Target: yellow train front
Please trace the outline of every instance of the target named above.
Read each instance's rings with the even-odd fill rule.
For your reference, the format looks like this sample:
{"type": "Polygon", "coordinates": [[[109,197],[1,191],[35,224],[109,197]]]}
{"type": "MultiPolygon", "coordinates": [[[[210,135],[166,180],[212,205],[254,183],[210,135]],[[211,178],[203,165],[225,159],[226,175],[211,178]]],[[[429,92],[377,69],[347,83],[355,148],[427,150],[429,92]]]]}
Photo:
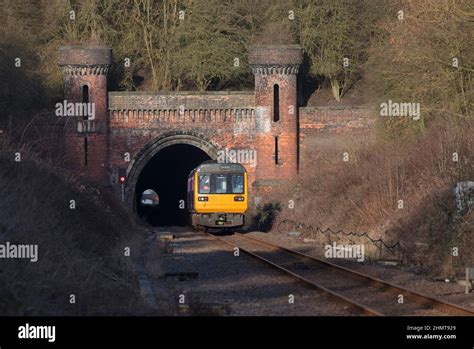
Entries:
{"type": "Polygon", "coordinates": [[[196,228],[226,228],[244,226],[244,215],[248,207],[248,193],[247,174],[243,166],[235,163],[223,164],[215,162],[205,162],[193,170],[188,177],[188,209],[190,213],[190,218],[192,226],[196,228]]]}

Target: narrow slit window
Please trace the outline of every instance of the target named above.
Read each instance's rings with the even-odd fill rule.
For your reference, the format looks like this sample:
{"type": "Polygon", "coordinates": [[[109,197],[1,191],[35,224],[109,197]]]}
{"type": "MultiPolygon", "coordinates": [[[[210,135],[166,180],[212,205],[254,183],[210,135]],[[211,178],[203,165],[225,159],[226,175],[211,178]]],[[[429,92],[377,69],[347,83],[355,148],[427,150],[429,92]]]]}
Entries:
{"type": "Polygon", "coordinates": [[[278,145],[278,136],[275,137],[274,151],[274,155],[275,165],[278,165],[279,163],[278,145]]]}
{"type": "Polygon", "coordinates": [[[274,103],[273,108],[273,120],[274,122],[278,122],[280,118],[279,103],[280,96],[279,89],[279,85],[277,84],[275,84],[273,88],[273,99],[274,103]]]}
{"type": "MultiPolygon", "coordinates": [[[[87,85],[83,85],[82,90],[82,103],[89,103],[89,87],[87,85]]],[[[87,121],[88,117],[87,115],[83,115],[82,119],[87,121]]]]}
{"type": "Polygon", "coordinates": [[[86,136],[84,139],[84,165],[87,166],[88,166],[88,140],[86,136]]]}
{"type": "Polygon", "coordinates": [[[82,103],[89,103],[89,87],[86,85],[85,84],[82,88],[82,103]]]}

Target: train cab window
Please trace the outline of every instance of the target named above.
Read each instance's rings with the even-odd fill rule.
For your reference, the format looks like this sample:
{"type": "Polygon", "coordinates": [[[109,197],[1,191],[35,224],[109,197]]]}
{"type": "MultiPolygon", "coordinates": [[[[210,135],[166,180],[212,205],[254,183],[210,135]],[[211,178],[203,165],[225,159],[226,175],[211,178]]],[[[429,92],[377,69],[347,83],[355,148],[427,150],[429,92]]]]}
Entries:
{"type": "Polygon", "coordinates": [[[227,179],[226,175],[216,175],[215,179],[216,179],[215,183],[216,187],[216,193],[219,194],[226,193],[227,191],[227,179]]]}
{"type": "Polygon", "coordinates": [[[210,183],[210,175],[199,175],[199,184],[198,182],[199,188],[199,193],[202,194],[206,194],[210,193],[210,188],[211,190],[210,183]]]}
{"type": "Polygon", "coordinates": [[[232,193],[237,194],[243,194],[244,190],[244,179],[243,175],[237,174],[236,175],[232,175],[231,179],[232,187],[232,193]]]}

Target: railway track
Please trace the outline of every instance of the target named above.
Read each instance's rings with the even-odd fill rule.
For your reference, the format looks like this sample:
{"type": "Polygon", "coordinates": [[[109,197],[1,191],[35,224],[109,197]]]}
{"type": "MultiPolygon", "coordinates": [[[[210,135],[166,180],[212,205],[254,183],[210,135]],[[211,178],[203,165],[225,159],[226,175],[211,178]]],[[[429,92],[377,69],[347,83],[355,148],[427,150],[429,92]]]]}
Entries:
{"type": "Polygon", "coordinates": [[[371,276],[289,249],[261,240],[236,233],[228,236],[218,236],[207,234],[212,238],[220,241],[232,248],[238,247],[243,252],[285,273],[310,287],[321,291],[334,301],[345,304],[355,313],[372,316],[444,316],[448,315],[461,316],[474,316],[474,311],[461,306],[446,302],[427,295],[392,284],[371,276]],[[403,302],[399,301],[403,295],[403,302]]]}

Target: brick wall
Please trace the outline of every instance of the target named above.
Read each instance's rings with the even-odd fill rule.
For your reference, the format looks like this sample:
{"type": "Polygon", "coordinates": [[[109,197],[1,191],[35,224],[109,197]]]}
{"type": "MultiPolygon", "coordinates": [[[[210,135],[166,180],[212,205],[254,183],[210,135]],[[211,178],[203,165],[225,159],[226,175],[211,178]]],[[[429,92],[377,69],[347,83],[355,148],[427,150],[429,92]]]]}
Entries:
{"type": "Polygon", "coordinates": [[[300,108],[299,112],[300,128],[300,174],[304,174],[308,171],[311,171],[316,165],[322,153],[334,153],[342,157],[344,152],[348,151],[347,147],[351,144],[370,139],[373,135],[373,128],[376,118],[374,114],[369,108],[361,107],[310,107],[308,108],[300,108]]]}
{"type": "Polygon", "coordinates": [[[310,162],[313,151],[313,140],[332,139],[356,132],[368,132],[375,120],[368,109],[360,108],[297,108],[297,73],[302,60],[301,48],[295,45],[279,46],[270,45],[251,47],[249,54],[249,61],[255,76],[255,90],[238,92],[162,92],[158,93],[142,92],[108,92],[106,76],[111,59],[111,49],[104,47],[64,47],[59,50],[59,60],[65,75],[65,98],[70,102],[82,102],[82,86],[89,86],[89,101],[96,104],[96,120],[84,126],[87,132],[78,133],[76,120],[66,121],[65,153],[71,167],[86,174],[90,179],[102,182],[117,183],[118,168],[133,172],[135,163],[148,160],[153,154],[153,145],[162,140],[187,134],[191,143],[212,148],[213,152],[224,149],[257,149],[257,167],[247,166],[250,183],[293,179],[297,172],[298,162],[310,162]],[[274,120],[274,86],[279,88],[279,120],[274,120]],[[276,138],[278,146],[278,164],[276,160],[276,138]],[[130,155],[130,163],[125,158],[126,152],[130,155]]]}
{"type": "MultiPolygon", "coordinates": [[[[216,150],[231,149],[255,149],[255,92],[206,92],[202,93],[190,92],[162,93],[132,92],[110,92],[109,97],[109,132],[108,153],[109,173],[112,183],[116,182],[119,168],[131,170],[131,164],[125,161],[124,153],[129,153],[132,160],[142,156],[141,152],[150,145],[168,135],[192,133],[198,137],[213,143],[216,150]]],[[[244,164],[247,168],[251,183],[255,178],[255,168],[244,164]]]]}
{"type": "Polygon", "coordinates": [[[246,130],[253,124],[254,114],[255,96],[253,92],[244,93],[224,92],[194,93],[190,92],[168,93],[140,93],[122,92],[118,93],[109,93],[109,110],[110,128],[148,129],[167,128],[194,128],[199,127],[206,128],[227,127],[237,133],[239,129],[246,130]]]}
{"type": "Polygon", "coordinates": [[[258,152],[257,179],[263,186],[276,180],[286,180],[294,178],[297,173],[297,148],[298,144],[297,135],[297,76],[299,67],[302,61],[301,47],[297,45],[267,45],[265,46],[251,46],[249,53],[249,62],[255,75],[256,131],[258,152]],[[275,102],[278,95],[278,106],[275,102]],[[279,112],[275,113],[276,105],[279,112]]]}
{"type": "Polygon", "coordinates": [[[97,129],[92,133],[78,133],[78,122],[82,122],[83,118],[79,116],[68,116],[65,123],[66,131],[64,148],[66,160],[70,168],[85,174],[91,179],[98,182],[105,182],[107,178],[107,144],[108,134],[107,89],[107,74],[112,58],[112,51],[109,47],[101,46],[92,47],[68,46],[59,48],[58,61],[64,72],[64,95],[67,103],[84,103],[83,87],[87,86],[88,102],[95,105],[95,118],[93,122],[97,129]]]}
{"type": "MultiPolygon", "coordinates": [[[[147,156],[147,154],[142,154],[143,150],[147,148],[158,140],[166,138],[172,138],[172,135],[179,134],[192,134],[203,140],[210,141],[214,146],[216,151],[226,149],[255,149],[256,145],[254,132],[251,130],[244,132],[233,132],[230,126],[210,128],[204,127],[195,127],[193,128],[189,127],[183,128],[170,127],[164,128],[138,129],[130,130],[132,129],[111,128],[109,135],[108,152],[109,156],[108,160],[110,179],[112,183],[117,183],[118,168],[131,170],[134,164],[125,160],[125,153],[129,153],[132,161],[137,159],[142,156],[147,156]]],[[[244,164],[249,174],[249,179],[252,183],[255,179],[255,167],[244,164]]]]}
{"type": "Polygon", "coordinates": [[[259,150],[258,175],[259,180],[290,179],[296,175],[297,167],[297,139],[296,102],[296,75],[284,75],[276,74],[274,75],[260,75],[256,77],[257,114],[258,118],[257,130],[257,145],[259,150]],[[273,93],[274,85],[279,85],[279,120],[274,122],[273,97],[273,93]],[[276,146],[278,150],[276,155],[276,146]]]}
{"type": "Polygon", "coordinates": [[[109,108],[112,110],[150,110],[173,109],[179,110],[181,107],[185,109],[230,109],[238,107],[247,108],[253,107],[255,103],[255,95],[254,91],[245,91],[239,92],[229,91],[207,92],[160,92],[156,93],[146,92],[109,92],[109,108]]]}
{"type": "Polygon", "coordinates": [[[300,132],[304,135],[313,135],[329,133],[361,132],[365,132],[371,128],[376,120],[372,111],[365,107],[304,107],[299,109],[300,132]]]}

